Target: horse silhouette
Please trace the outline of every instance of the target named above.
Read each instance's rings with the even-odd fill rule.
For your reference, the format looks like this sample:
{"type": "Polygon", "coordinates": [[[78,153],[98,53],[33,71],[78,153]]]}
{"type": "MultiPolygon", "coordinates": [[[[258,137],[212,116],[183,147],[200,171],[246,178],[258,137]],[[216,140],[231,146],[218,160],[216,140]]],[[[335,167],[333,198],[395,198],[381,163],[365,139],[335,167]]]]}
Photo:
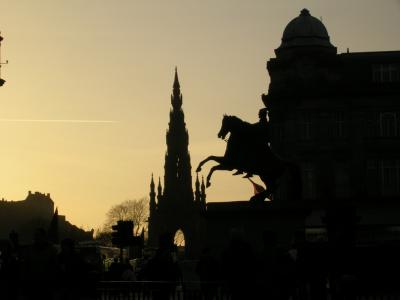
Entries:
{"type": "Polygon", "coordinates": [[[284,160],[275,155],[270,148],[267,141],[259,129],[260,123],[252,124],[246,122],[235,116],[224,115],[221,128],[218,134],[219,138],[224,139],[230,133],[227,143],[226,150],[224,156],[215,156],[211,155],[199,163],[196,172],[200,172],[204,164],[212,160],[219,164],[212,167],[207,176],[206,185],[208,188],[211,184],[211,179],[213,172],[221,170],[230,171],[237,169],[238,173],[245,172],[259,176],[266,186],[266,190],[255,195],[249,200],[254,201],[263,201],[267,198],[271,199],[278,185],[278,181],[284,173],[288,171],[299,181],[299,172],[298,168],[295,164],[284,160]]]}

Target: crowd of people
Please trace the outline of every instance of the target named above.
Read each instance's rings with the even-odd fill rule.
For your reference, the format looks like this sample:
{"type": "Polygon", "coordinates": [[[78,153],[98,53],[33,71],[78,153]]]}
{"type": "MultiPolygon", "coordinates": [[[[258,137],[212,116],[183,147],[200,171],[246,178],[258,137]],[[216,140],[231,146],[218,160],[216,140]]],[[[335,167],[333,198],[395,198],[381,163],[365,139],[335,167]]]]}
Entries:
{"type": "Polygon", "coordinates": [[[33,243],[28,246],[21,246],[18,240],[18,236],[14,231],[10,235],[9,241],[3,244],[1,248],[0,259],[0,299],[15,299],[78,299],[76,295],[90,299],[98,272],[93,266],[85,262],[75,249],[75,242],[71,239],[66,239],[62,240],[58,248],[48,240],[46,230],[39,228],[34,233],[33,243]]]}
{"type": "MultiPolygon", "coordinates": [[[[307,242],[303,239],[298,239],[289,247],[283,248],[278,244],[276,235],[271,232],[264,232],[264,247],[255,250],[241,235],[232,235],[230,242],[222,253],[216,254],[213,249],[205,247],[196,261],[194,271],[197,275],[200,289],[201,299],[210,300],[224,292],[232,299],[261,299],[282,299],[316,300],[327,299],[328,295],[334,299],[335,294],[342,295],[357,287],[366,292],[371,287],[383,287],[396,286],[395,277],[389,275],[389,268],[397,270],[400,265],[400,260],[396,258],[399,247],[367,248],[362,251],[351,245],[307,242]]],[[[177,255],[177,249],[168,236],[160,237],[159,246],[155,252],[140,269],[134,268],[128,259],[124,261],[117,257],[107,268],[89,263],[77,251],[74,241],[70,239],[63,239],[57,247],[49,241],[45,230],[39,228],[35,231],[33,243],[28,246],[20,246],[16,232],[11,233],[8,242],[0,244],[0,299],[18,300],[33,299],[55,300],[82,299],[97,299],[99,282],[120,283],[132,282],[131,287],[151,289],[152,299],[170,299],[177,289],[185,285],[184,273],[177,255]]]]}
{"type": "MultiPolygon", "coordinates": [[[[18,239],[18,234],[12,232],[7,240],[0,241],[0,299],[15,300],[24,299],[55,299],[59,300],[76,299],[97,299],[98,283],[102,281],[119,282],[149,281],[154,282],[178,282],[182,280],[180,269],[176,258],[173,254],[174,250],[166,242],[161,243],[155,254],[138,273],[128,259],[124,260],[120,257],[114,257],[112,263],[106,267],[104,259],[100,264],[94,264],[85,259],[77,249],[75,243],[72,239],[66,238],[56,245],[49,241],[46,230],[39,228],[35,231],[32,244],[21,246],[18,239]]],[[[153,298],[157,299],[157,293],[161,296],[169,293],[176,287],[172,284],[161,284],[161,286],[154,286],[156,291],[153,298]]]]}

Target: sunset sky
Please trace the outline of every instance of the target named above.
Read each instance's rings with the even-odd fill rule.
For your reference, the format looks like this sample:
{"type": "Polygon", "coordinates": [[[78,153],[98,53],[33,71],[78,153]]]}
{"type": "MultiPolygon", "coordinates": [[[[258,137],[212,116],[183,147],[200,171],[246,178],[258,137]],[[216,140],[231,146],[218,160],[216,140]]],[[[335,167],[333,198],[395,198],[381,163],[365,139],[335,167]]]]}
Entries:
{"type": "MultiPolygon", "coordinates": [[[[86,0],[0,0],[0,29],[4,38],[2,45],[2,60],[9,59],[9,64],[1,68],[2,76],[7,82],[0,90],[0,167],[0,197],[10,200],[23,200],[29,190],[50,193],[61,214],[74,224],[88,229],[99,227],[104,221],[106,212],[111,206],[125,200],[149,195],[150,175],[163,176],[165,146],[165,134],[168,123],[174,68],[178,67],[186,122],[190,137],[190,149],[193,172],[200,160],[211,154],[222,155],[226,144],[217,137],[223,113],[236,115],[250,122],[257,121],[257,112],[262,106],[260,95],[267,92],[269,79],[265,66],[268,59],[275,56],[273,50],[279,46],[283,30],[288,22],[299,15],[301,8],[308,8],[313,16],[321,18],[338,52],[359,51],[400,50],[400,1],[396,0],[303,0],[259,0],[247,1],[225,0],[182,1],[86,0]]],[[[252,187],[247,180],[223,172],[214,174],[212,185],[207,191],[207,201],[247,200],[252,195],[252,187]]],[[[207,174],[209,166],[202,173],[207,174]]]]}

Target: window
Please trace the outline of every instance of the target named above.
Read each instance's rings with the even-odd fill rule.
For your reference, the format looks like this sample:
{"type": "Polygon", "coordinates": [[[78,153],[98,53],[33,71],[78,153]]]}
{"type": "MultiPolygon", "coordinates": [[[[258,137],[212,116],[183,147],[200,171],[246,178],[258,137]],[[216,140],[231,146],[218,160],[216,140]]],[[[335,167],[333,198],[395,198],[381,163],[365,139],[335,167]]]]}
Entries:
{"type": "Polygon", "coordinates": [[[299,130],[300,138],[304,140],[308,140],[311,139],[312,135],[312,120],[310,114],[307,113],[300,116],[299,125],[299,130]]]}
{"type": "Polygon", "coordinates": [[[400,81],[400,70],[399,65],[393,64],[380,64],[376,65],[373,65],[372,70],[372,78],[374,82],[396,82],[400,81]]]}
{"type": "Polygon", "coordinates": [[[399,182],[400,180],[400,160],[385,160],[381,162],[380,167],[380,171],[381,187],[382,195],[389,196],[395,195],[399,194],[400,188],[399,182]]]}
{"type": "Polygon", "coordinates": [[[349,188],[350,188],[349,184],[350,180],[349,176],[348,171],[345,164],[344,163],[340,163],[335,166],[335,188],[336,196],[340,198],[341,197],[348,197],[349,195],[349,188]]]}
{"type": "Polygon", "coordinates": [[[396,113],[392,112],[384,112],[379,114],[379,132],[381,137],[393,137],[397,136],[397,122],[396,113]]]}
{"type": "Polygon", "coordinates": [[[382,160],[371,159],[367,161],[366,170],[366,188],[368,196],[396,196],[400,194],[400,159],[382,160]]]}
{"type": "Polygon", "coordinates": [[[307,163],[304,165],[303,172],[303,188],[304,186],[303,194],[304,198],[312,199],[315,198],[316,191],[315,184],[315,172],[314,168],[311,163],[307,163]]]}
{"type": "Polygon", "coordinates": [[[175,234],[174,239],[174,244],[179,247],[185,247],[185,237],[183,231],[180,229],[178,229],[175,234]]]}
{"type": "Polygon", "coordinates": [[[336,112],[334,113],[333,114],[333,137],[338,137],[336,138],[344,137],[345,134],[344,129],[345,126],[343,125],[345,124],[344,115],[342,112],[336,112]]]}
{"type": "Polygon", "coordinates": [[[378,161],[374,159],[370,159],[367,161],[366,168],[366,190],[368,195],[371,196],[377,196],[379,193],[379,188],[378,190],[379,185],[378,174],[378,161]]]}

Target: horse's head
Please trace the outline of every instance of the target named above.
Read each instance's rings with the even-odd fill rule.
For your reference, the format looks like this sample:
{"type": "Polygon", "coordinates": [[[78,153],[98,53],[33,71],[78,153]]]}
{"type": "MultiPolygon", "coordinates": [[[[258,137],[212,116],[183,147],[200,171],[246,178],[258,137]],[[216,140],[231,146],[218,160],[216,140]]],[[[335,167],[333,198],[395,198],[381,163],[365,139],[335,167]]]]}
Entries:
{"type": "Polygon", "coordinates": [[[229,121],[231,117],[227,115],[224,115],[223,118],[221,127],[219,132],[218,133],[218,138],[225,139],[226,135],[229,133],[231,128],[230,127],[229,121]]]}

